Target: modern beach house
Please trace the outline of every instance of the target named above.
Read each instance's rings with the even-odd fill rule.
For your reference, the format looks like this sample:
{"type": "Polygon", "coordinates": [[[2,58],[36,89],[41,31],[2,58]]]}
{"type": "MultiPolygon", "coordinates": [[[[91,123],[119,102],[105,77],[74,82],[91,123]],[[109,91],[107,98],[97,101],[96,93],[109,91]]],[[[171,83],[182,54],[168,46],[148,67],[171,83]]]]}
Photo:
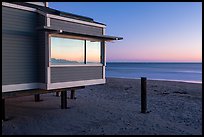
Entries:
{"type": "Polygon", "coordinates": [[[91,18],[63,12],[61,11],[49,8],[47,2],[2,2],[2,101],[3,105],[5,97],[13,97],[23,95],[41,94],[53,91],[66,91],[73,88],[82,87],[90,85],[101,84],[105,84],[106,48],[106,41],[120,40],[122,37],[109,36],[105,35],[105,31],[106,25],[95,21],[91,18]]]}

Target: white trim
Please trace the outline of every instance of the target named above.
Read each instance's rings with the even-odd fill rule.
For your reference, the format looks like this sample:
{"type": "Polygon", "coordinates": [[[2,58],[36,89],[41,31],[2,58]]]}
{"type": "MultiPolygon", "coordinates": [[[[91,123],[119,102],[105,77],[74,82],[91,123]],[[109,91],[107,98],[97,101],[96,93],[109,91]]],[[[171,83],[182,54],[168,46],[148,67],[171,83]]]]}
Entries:
{"type": "Polygon", "coordinates": [[[106,43],[104,41],[104,66],[106,66],[106,43]]]}
{"type": "Polygon", "coordinates": [[[105,79],[105,74],[106,74],[105,70],[105,66],[103,66],[103,79],[105,79]]]}
{"type": "MultiPolygon", "coordinates": [[[[47,41],[48,39],[48,46],[47,44],[48,50],[48,60],[47,73],[47,84],[50,84],[51,82],[51,67],[50,69],[51,61],[51,39],[49,35],[49,33],[47,37],[48,37],[47,41]]],[[[50,25],[50,18],[49,18],[46,16],[48,23],[47,21],[47,25],[50,25]]]]}
{"type": "Polygon", "coordinates": [[[78,81],[66,82],[54,83],[48,84],[47,89],[50,90],[64,88],[69,88],[74,87],[85,86],[92,85],[101,84],[105,84],[106,80],[104,79],[97,79],[95,80],[88,80],[78,81]]]}
{"type": "Polygon", "coordinates": [[[51,82],[51,71],[50,67],[47,67],[47,83],[50,84],[51,82]]]}
{"type": "Polygon", "coordinates": [[[49,63],[48,61],[48,67],[52,66],[51,65],[51,38],[49,33],[48,38],[48,59],[49,63]]]}
{"type": "Polygon", "coordinates": [[[34,8],[32,8],[28,7],[15,4],[8,3],[6,2],[2,2],[2,6],[4,6],[18,9],[29,11],[35,12],[38,11],[34,8]]]}
{"type": "MultiPolygon", "coordinates": [[[[104,59],[104,66],[106,66],[106,42],[104,40],[104,55],[103,53],[104,59]]],[[[105,35],[105,33],[106,29],[104,27],[103,29],[103,35],[105,35]]]]}
{"type": "Polygon", "coordinates": [[[67,21],[76,23],[88,25],[93,26],[105,28],[107,26],[104,25],[95,23],[83,21],[81,20],[73,19],[65,17],[57,16],[58,15],[47,14],[47,16],[51,18],[56,19],[67,21]]]}
{"type": "Polygon", "coordinates": [[[45,6],[48,7],[49,7],[49,6],[48,2],[45,2],[45,6]]]}
{"type": "Polygon", "coordinates": [[[104,27],[103,29],[103,35],[107,34],[106,33],[106,29],[104,27]]]}
{"type": "MultiPolygon", "coordinates": [[[[106,75],[105,66],[106,68],[106,42],[104,40],[103,51],[103,79],[105,79],[106,75]]],[[[103,29],[103,35],[105,35],[105,33],[106,29],[104,27],[103,29]]]]}
{"type": "Polygon", "coordinates": [[[94,66],[103,66],[103,64],[70,64],[68,65],[52,65],[49,67],[81,67],[94,66]]]}
{"type": "Polygon", "coordinates": [[[27,3],[40,6],[45,7],[46,6],[45,2],[24,2],[27,3]]]}
{"type": "Polygon", "coordinates": [[[104,79],[96,79],[94,80],[90,80],[76,81],[68,82],[52,83],[48,84],[40,83],[30,83],[20,84],[6,85],[2,85],[2,92],[6,92],[19,91],[25,90],[38,89],[50,90],[54,89],[67,88],[83,86],[93,85],[100,84],[105,84],[106,80],[104,79]]]}
{"type": "Polygon", "coordinates": [[[47,27],[50,27],[50,18],[49,17],[45,18],[47,19],[46,21],[47,25],[46,23],[47,27]]]}
{"type": "Polygon", "coordinates": [[[50,58],[49,55],[50,57],[49,48],[49,44],[50,40],[49,42],[49,36],[47,32],[45,32],[45,42],[46,40],[45,45],[45,76],[46,82],[44,83],[49,83],[50,79],[50,71],[49,64],[50,60],[49,62],[50,58]]]}
{"type": "Polygon", "coordinates": [[[20,84],[6,85],[2,85],[2,92],[8,92],[13,91],[26,90],[39,88],[44,89],[46,89],[46,85],[42,83],[27,83],[25,84],[20,84]]]}

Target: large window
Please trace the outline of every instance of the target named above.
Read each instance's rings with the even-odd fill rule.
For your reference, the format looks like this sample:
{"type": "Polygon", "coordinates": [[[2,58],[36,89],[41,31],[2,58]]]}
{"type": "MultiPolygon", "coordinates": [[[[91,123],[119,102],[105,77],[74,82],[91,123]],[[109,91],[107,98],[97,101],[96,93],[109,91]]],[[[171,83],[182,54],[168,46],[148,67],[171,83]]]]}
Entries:
{"type": "Polygon", "coordinates": [[[51,65],[61,65],[80,64],[97,64],[101,63],[101,42],[97,41],[84,40],[67,38],[62,37],[58,37],[52,36],[51,39],[51,65]]]}

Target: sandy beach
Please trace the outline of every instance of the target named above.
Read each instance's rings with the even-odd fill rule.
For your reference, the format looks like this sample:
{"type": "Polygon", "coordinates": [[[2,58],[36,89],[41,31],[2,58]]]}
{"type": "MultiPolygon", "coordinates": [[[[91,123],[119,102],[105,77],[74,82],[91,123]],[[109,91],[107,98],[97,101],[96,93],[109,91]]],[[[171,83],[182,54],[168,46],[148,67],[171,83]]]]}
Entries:
{"type": "MultiPolygon", "coordinates": [[[[147,107],[150,113],[144,114],[140,113],[140,80],[112,78],[108,78],[105,85],[88,86],[84,89],[76,91],[76,95],[77,99],[75,100],[68,99],[68,105],[69,109],[64,110],[60,109],[60,97],[56,97],[54,93],[45,94],[41,95],[42,102],[34,102],[34,96],[29,96],[14,98],[6,99],[6,114],[9,120],[2,123],[2,134],[5,135],[71,135],[202,135],[202,84],[189,83],[179,82],[161,81],[147,80],[147,98],[148,102],[147,107]]],[[[67,95],[71,95],[69,91],[67,95]]]]}

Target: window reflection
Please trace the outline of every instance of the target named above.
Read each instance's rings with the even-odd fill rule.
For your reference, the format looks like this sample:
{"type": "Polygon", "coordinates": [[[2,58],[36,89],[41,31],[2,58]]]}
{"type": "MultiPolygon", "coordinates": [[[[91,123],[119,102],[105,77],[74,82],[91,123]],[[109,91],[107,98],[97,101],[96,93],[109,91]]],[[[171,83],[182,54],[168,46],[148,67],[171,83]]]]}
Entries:
{"type": "Polygon", "coordinates": [[[101,44],[100,42],[90,41],[86,40],[86,58],[87,64],[92,63],[101,63],[101,52],[100,54],[101,50],[101,44]]]}
{"type": "Polygon", "coordinates": [[[51,37],[51,64],[54,65],[58,65],[75,64],[84,64],[84,46],[85,42],[84,40],[72,39],[67,38],[51,37]]]}
{"type": "Polygon", "coordinates": [[[51,65],[60,65],[79,64],[85,64],[85,56],[86,58],[86,64],[97,64],[101,63],[101,42],[97,41],[84,40],[67,38],[60,37],[56,36],[52,36],[51,39],[51,65]],[[85,50],[85,45],[86,47],[86,51],[85,50]],[[85,54],[85,52],[86,53],[86,57],[85,54]]]}

